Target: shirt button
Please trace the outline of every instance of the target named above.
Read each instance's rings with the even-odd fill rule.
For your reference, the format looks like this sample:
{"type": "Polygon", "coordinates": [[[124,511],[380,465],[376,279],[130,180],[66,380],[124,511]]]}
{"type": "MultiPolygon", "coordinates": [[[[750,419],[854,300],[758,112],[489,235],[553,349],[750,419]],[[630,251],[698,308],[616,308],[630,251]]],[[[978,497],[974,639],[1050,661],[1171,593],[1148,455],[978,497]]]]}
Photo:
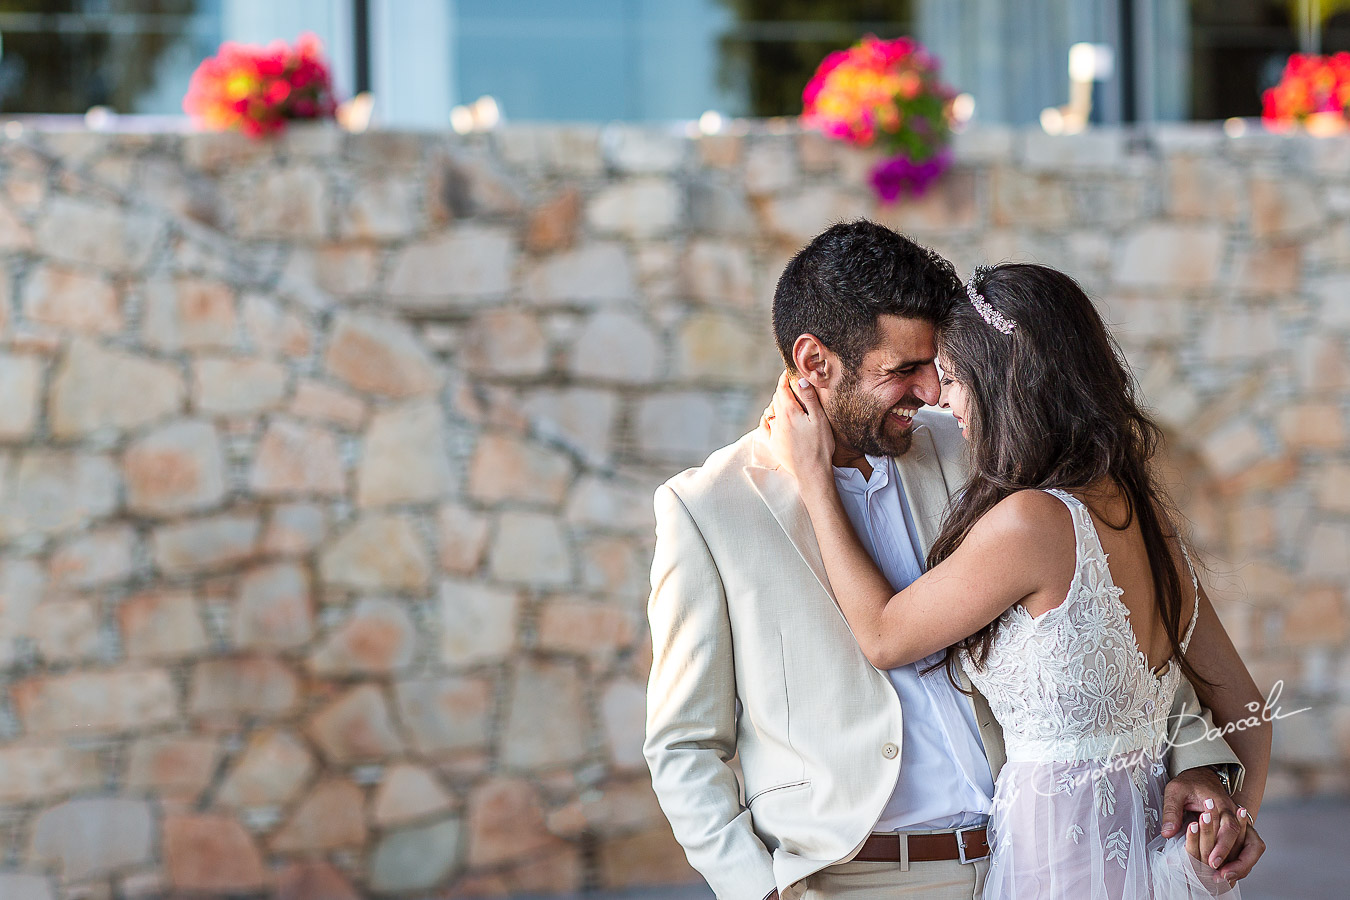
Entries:
{"type": "Polygon", "coordinates": [[[887,741],[882,748],[882,754],[887,759],[893,759],[897,757],[899,752],[899,747],[895,744],[887,741]]]}

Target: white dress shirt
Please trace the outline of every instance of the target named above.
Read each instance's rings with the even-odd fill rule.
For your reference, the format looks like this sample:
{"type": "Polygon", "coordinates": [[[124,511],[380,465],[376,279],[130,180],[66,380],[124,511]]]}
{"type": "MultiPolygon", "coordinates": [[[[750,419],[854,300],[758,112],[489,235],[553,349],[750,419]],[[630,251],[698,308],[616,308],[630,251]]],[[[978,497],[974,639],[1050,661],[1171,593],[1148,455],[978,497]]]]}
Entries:
{"type": "MultiPolygon", "coordinates": [[[[927,660],[889,670],[887,674],[901,701],[903,710],[901,765],[896,786],[873,831],[952,829],[985,824],[992,805],[993,782],[970,700],[951,684],[944,666],[922,676],[919,672],[941,658],[941,652],[927,660]]],[[[900,479],[889,457],[866,457],[874,470],[867,480],[858,469],[834,467],[835,480],[846,512],[866,549],[895,590],[902,590],[923,574],[922,553],[900,479]]]]}

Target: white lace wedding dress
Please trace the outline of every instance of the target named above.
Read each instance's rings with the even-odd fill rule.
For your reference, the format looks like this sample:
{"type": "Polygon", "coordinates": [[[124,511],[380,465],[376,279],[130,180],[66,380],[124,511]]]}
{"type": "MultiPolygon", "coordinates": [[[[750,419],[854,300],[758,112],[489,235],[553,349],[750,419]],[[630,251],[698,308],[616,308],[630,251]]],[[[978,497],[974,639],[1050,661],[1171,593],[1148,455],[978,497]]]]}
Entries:
{"type": "MultiPolygon", "coordinates": [[[[1239,894],[1184,851],[1184,835],[1164,841],[1159,835],[1166,762],[1167,720],[1182,673],[1175,660],[1155,676],[1138,644],[1087,507],[1069,493],[1051,490],[1072,512],[1077,544],[1077,570],[1063,605],[1034,618],[1019,603],[1001,617],[987,662],[979,670],[963,655],[964,671],[988,700],[1004,732],[1008,759],[998,778],[990,824],[991,863],[983,895],[986,900],[1151,900],[1221,896],[1234,900],[1239,894]]],[[[1198,612],[1198,602],[1185,631],[1182,649],[1190,642],[1198,612]]]]}

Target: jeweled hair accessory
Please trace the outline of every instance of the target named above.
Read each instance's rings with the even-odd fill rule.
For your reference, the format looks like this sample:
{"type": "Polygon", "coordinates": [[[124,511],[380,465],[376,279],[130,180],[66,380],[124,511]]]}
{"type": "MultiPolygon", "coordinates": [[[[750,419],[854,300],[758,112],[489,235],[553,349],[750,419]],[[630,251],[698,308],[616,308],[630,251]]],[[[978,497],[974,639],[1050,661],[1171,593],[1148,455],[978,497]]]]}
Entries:
{"type": "Polygon", "coordinates": [[[983,319],[991,326],[1005,335],[1011,335],[1017,326],[1016,321],[1004,315],[993,307],[977,289],[976,282],[992,271],[992,267],[981,265],[975,268],[972,276],[966,284],[966,293],[971,303],[983,319]]]}

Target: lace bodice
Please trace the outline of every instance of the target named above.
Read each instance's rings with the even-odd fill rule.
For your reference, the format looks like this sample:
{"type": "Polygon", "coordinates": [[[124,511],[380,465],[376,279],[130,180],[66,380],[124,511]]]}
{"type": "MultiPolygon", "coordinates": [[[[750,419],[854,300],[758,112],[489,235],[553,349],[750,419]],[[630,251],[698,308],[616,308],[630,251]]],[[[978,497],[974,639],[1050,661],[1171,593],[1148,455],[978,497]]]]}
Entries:
{"type": "MultiPolygon", "coordinates": [[[[985,666],[977,669],[964,653],[961,662],[969,678],[987,699],[1003,730],[1009,760],[1045,762],[1101,759],[1161,745],[1166,735],[1167,721],[1182,671],[1174,660],[1161,675],[1154,675],[1131,627],[1128,609],[1120,599],[1122,591],[1114,585],[1096,528],[1084,503],[1062,490],[1049,490],[1067,505],[1072,515],[1076,539],[1076,572],[1063,604],[1035,618],[1019,603],[1001,616],[985,666]]],[[[1197,599],[1181,645],[1185,651],[1194,630],[1198,613],[1198,586],[1192,566],[1191,575],[1197,599]]]]}

